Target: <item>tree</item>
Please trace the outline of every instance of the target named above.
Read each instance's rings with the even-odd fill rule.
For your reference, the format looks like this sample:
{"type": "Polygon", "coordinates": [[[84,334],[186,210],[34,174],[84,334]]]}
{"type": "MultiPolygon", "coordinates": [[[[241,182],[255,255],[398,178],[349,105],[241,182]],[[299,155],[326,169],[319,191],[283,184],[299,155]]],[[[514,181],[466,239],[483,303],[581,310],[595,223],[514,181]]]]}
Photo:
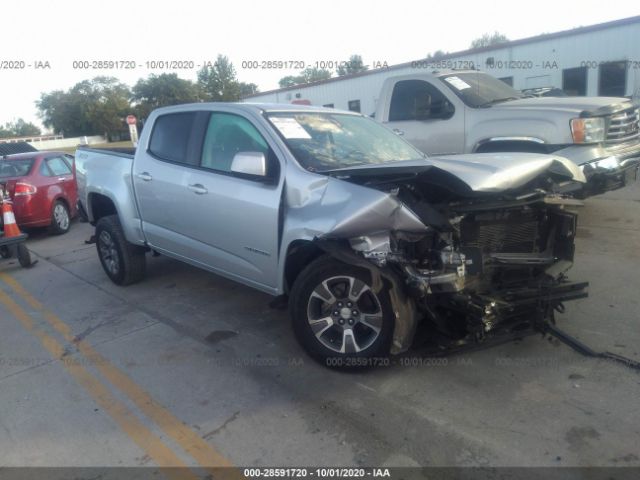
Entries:
{"type": "Polygon", "coordinates": [[[448,53],[444,51],[439,49],[431,53],[429,53],[426,58],[426,60],[436,60],[442,57],[448,53]]]}
{"type": "Polygon", "coordinates": [[[355,54],[350,56],[349,61],[344,64],[339,65],[336,71],[336,75],[341,76],[350,75],[368,70],[368,67],[364,65],[362,58],[360,55],[355,54]]]}
{"type": "Polygon", "coordinates": [[[84,120],[80,115],[79,99],[71,97],[71,94],[60,90],[56,90],[48,93],[41,93],[40,99],[35,102],[44,125],[50,128],[56,133],[73,136],[87,133],[88,128],[85,124],[84,120]]]}
{"type": "Polygon", "coordinates": [[[7,122],[4,127],[0,127],[0,138],[15,137],[20,137],[37,136],[41,134],[40,128],[30,122],[26,122],[23,118],[19,118],[13,122],[7,122]]]}
{"type": "Polygon", "coordinates": [[[252,83],[239,82],[236,76],[236,72],[232,62],[225,55],[219,55],[213,65],[205,65],[197,74],[199,90],[204,99],[208,101],[237,101],[248,95],[253,94],[258,92],[258,86],[252,83]]]}
{"type": "Polygon", "coordinates": [[[152,110],[159,107],[179,104],[197,102],[200,98],[199,92],[197,87],[192,81],[179,78],[175,73],[158,75],[152,74],[145,79],[141,79],[133,86],[131,99],[134,104],[134,109],[135,113],[141,120],[146,119],[152,110]]]}
{"type": "Polygon", "coordinates": [[[258,87],[255,83],[250,83],[240,82],[240,94],[241,98],[245,98],[247,96],[258,93],[259,91],[258,87]]]}
{"type": "Polygon", "coordinates": [[[123,119],[130,110],[129,99],[131,95],[129,88],[115,78],[102,76],[80,82],[67,91],[58,90],[47,93],[42,93],[36,105],[40,112],[44,125],[66,136],[74,136],[98,134],[103,134],[109,138],[126,132],[126,125],[123,119]]]}
{"type": "Polygon", "coordinates": [[[476,39],[471,42],[470,48],[476,48],[485,47],[502,43],[509,41],[507,37],[496,31],[492,34],[488,34],[486,33],[480,37],[476,39]]]}
{"type": "Polygon", "coordinates": [[[83,109],[93,132],[101,133],[111,141],[113,136],[124,134],[127,130],[124,119],[130,111],[130,102],[131,92],[128,86],[120,82],[115,77],[96,77],[92,80],[80,82],[72,88],[72,95],[84,96],[83,109]]]}
{"type": "Polygon", "coordinates": [[[308,67],[301,72],[301,75],[304,79],[303,83],[310,83],[318,81],[325,80],[331,78],[332,74],[329,70],[312,67],[308,67]]]}
{"type": "Polygon", "coordinates": [[[284,88],[296,85],[302,83],[303,83],[303,81],[300,75],[295,76],[293,75],[290,75],[283,77],[278,81],[280,88],[284,88]]]}
{"type": "Polygon", "coordinates": [[[282,89],[290,86],[304,84],[329,79],[332,75],[329,70],[312,67],[308,67],[301,71],[299,75],[295,76],[290,75],[284,77],[279,80],[279,85],[282,89]]]}

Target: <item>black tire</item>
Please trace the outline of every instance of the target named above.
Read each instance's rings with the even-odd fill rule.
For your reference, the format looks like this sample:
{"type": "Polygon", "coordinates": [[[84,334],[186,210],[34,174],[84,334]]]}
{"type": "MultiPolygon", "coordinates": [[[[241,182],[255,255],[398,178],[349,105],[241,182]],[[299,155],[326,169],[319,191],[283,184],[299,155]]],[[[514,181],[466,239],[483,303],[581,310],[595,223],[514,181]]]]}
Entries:
{"type": "Polygon", "coordinates": [[[146,266],[145,249],[128,242],[125,237],[117,215],[110,215],[99,219],[96,225],[96,245],[99,258],[105,272],[112,282],[121,286],[129,285],[141,281],[145,275],[146,266]]]}
{"type": "Polygon", "coordinates": [[[4,259],[8,259],[12,257],[12,255],[13,255],[11,250],[8,246],[4,245],[2,246],[0,246],[0,257],[4,259]]]}
{"type": "Polygon", "coordinates": [[[52,234],[59,235],[67,233],[70,229],[71,225],[71,218],[69,210],[64,201],[58,200],[53,205],[51,216],[51,224],[50,229],[52,234]]]}
{"type": "Polygon", "coordinates": [[[387,287],[383,286],[380,292],[374,293],[370,271],[340,262],[329,256],[323,256],[311,263],[300,273],[293,286],[290,297],[289,306],[293,329],[297,339],[310,356],[326,366],[337,368],[354,368],[384,365],[389,352],[393,333],[394,317],[387,287]],[[323,300],[316,293],[326,290],[332,295],[323,300]]]}
{"type": "Polygon", "coordinates": [[[24,243],[17,244],[17,257],[20,265],[24,268],[30,268],[33,264],[31,258],[30,253],[28,249],[24,243]]]}

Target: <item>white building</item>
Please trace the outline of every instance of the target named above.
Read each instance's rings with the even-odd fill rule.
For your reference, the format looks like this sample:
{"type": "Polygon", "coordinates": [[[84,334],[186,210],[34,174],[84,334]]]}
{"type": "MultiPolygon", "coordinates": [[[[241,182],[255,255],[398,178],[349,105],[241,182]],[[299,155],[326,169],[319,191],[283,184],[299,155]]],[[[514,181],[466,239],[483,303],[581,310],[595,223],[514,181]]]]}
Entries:
{"type": "Polygon", "coordinates": [[[392,76],[450,68],[474,68],[483,70],[508,83],[519,90],[540,87],[558,87],[570,95],[605,96],[631,96],[640,90],[640,15],[619,20],[507,42],[495,46],[485,47],[450,53],[433,60],[420,60],[312,83],[259,93],[245,98],[246,102],[291,103],[308,103],[371,114],[375,111],[377,99],[385,79],[392,76]]]}

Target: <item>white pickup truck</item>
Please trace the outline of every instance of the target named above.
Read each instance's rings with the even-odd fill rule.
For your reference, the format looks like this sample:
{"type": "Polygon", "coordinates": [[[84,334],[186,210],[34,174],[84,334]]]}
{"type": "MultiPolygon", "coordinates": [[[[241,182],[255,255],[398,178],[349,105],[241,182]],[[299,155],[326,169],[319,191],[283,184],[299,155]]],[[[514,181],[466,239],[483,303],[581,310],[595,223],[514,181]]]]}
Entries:
{"type": "Polygon", "coordinates": [[[375,119],[387,126],[425,153],[432,155],[486,152],[523,152],[550,153],[567,158],[582,168],[588,181],[581,195],[588,196],[619,188],[636,180],[640,154],[639,108],[626,98],[600,97],[533,97],[527,96],[488,74],[472,70],[450,70],[430,73],[419,73],[388,78],[383,85],[377,104],[375,119]]]}
{"type": "Polygon", "coordinates": [[[576,215],[566,208],[578,201],[560,194],[584,182],[584,175],[573,163],[560,157],[541,154],[481,154],[432,159],[371,119],[351,112],[288,105],[196,104],[157,109],[150,115],[135,153],[79,148],[75,157],[81,206],[96,229],[97,254],[108,277],[117,284],[126,285],[144,278],[146,253],[151,250],[208,270],[276,296],[287,294],[294,332],[310,354],[331,366],[360,365],[410,348],[418,321],[429,321],[455,344],[482,341],[485,337],[524,324],[530,326],[548,321],[564,301],[585,297],[586,283],[570,283],[565,275],[573,260],[576,215]]]}

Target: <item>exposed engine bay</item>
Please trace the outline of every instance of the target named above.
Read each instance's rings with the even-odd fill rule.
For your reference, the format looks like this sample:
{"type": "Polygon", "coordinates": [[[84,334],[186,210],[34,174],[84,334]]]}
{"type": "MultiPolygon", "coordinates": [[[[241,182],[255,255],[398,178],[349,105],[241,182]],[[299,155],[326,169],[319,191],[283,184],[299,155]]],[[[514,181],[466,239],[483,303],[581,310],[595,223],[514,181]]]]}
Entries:
{"type": "MultiPolygon", "coordinates": [[[[554,311],[564,311],[563,302],[585,297],[588,283],[571,283],[564,274],[572,266],[577,222],[577,214],[569,209],[581,203],[556,192],[563,188],[562,179],[550,174],[532,181],[524,188],[498,194],[474,192],[452,175],[433,170],[429,176],[417,174],[406,176],[400,171],[396,177],[360,171],[345,180],[387,192],[414,213],[427,227],[424,232],[389,230],[348,238],[350,249],[382,272],[391,272],[389,278],[399,279],[408,296],[415,304],[417,316],[426,319],[450,338],[459,341],[482,341],[487,334],[507,325],[552,321],[554,311]]],[[[407,349],[399,333],[394,340],[394,351],[407,349]]]]}

